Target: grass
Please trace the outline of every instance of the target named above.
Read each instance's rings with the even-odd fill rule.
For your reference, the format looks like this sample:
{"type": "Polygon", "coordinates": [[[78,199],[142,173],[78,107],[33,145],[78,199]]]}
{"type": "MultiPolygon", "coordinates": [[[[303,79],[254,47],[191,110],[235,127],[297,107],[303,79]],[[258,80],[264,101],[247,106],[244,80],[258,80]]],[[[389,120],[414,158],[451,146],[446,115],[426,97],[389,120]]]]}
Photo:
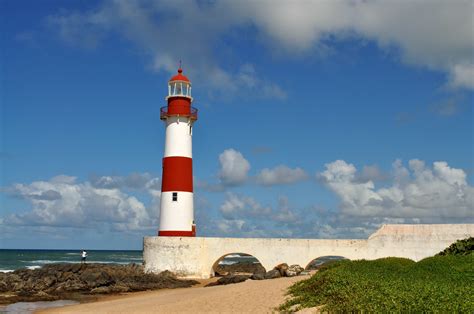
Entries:
{"type": "Polygon", "coordinates": [[[429,257],[417,263],[410,260],[401,258],[387,258],[370,261],[339,261],[324,266],[314,275],[310,279],[298,282],[288,290],[292,298],[281,306],[279,310],[286,311],[309,307],[322,306],[322,312],[451,312],[474,313],[474,254],[467,255],[450,255],[429,257]]]}

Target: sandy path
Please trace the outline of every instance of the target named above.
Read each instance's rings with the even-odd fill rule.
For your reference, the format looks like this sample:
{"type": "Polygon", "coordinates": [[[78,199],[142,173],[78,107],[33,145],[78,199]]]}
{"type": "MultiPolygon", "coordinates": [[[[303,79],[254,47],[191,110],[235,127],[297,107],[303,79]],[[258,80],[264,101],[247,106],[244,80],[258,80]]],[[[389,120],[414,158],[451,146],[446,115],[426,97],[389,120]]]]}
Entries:
{"type": "Polygon", "coordinates": [[[285,299],[286,288],[298,281],[308,278],[306,275],[296,277],[257,281],[251,280],[241,283],[222,286],[187,288],[151,291],[132,294],[102,301],[45,310],[39,313],[211,313],[251,313],[262,313],[277,312],[273,310],[280,305],[285,299]]]}

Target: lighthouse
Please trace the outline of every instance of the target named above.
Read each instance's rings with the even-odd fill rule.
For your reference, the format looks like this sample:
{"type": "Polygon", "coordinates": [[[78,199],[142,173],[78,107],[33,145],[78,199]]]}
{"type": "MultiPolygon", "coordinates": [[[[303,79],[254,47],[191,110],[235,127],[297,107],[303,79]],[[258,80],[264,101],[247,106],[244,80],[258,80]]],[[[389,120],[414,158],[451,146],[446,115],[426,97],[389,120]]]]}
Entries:
{"type": "Polygon", "coordinates": [[[162,107],[160,111],[160,118],[164,121],[166,133],[164,155],[162,162],[162,182],[161,195],[159,236],[168,236],[191,237],[195,236],[193,192],[192,153],[192,141],[193,125],[197,118],[197,109],[191,106],[193,99],[191,95],[191,81],[184,75],[180,65],[177,75],[173,76],[168,83],[167,106],[162,107]]]}

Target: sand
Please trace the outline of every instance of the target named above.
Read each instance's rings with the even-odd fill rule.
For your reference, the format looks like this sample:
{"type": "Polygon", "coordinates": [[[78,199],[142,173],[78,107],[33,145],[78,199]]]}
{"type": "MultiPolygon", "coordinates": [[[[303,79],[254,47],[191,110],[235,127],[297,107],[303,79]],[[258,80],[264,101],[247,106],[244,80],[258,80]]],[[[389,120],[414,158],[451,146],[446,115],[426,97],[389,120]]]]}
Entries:
{"type": "Polygon", "coordinates": [[[122,296],[115,296],[95,302],[44,310],[36,313],[266,313],[277,312],[276,308],[285,301],[286,289],[295,282],[308,278],[308,275],[295,277],[256,281],[248,280],[242,283],[210,287],[203,287],[204,282],[199,286],[190,288],[168,289],[134,293],[122,296]]]}

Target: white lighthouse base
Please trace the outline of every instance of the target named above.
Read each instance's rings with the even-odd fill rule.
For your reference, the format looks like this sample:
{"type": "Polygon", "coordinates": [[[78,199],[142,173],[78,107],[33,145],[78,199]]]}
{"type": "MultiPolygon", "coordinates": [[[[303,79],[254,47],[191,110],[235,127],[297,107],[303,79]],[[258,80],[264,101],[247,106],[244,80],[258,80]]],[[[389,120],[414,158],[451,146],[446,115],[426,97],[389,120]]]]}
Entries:
{"type": "Polygon", "coordinates": [[[366,240],[281,239],[269,238],[218,238],[196,237],[144,237],[143,254],[146,272],[158,273],[165,270],[169,270],[182,278],[208,278],[214,276],[214,268],[225,255],[232,253],[244,253],[252,255],[260,261],[267,271],[280,263],[295,264],[305,267],[316,258],[324,256],[342,256],[352,260],[361,259],[369,260],[386,257],[403,257],[417,261],[436,254],[457,240],[474,236],[474,224],[436,224],[432,225],[384,225],[366,240]]]}

